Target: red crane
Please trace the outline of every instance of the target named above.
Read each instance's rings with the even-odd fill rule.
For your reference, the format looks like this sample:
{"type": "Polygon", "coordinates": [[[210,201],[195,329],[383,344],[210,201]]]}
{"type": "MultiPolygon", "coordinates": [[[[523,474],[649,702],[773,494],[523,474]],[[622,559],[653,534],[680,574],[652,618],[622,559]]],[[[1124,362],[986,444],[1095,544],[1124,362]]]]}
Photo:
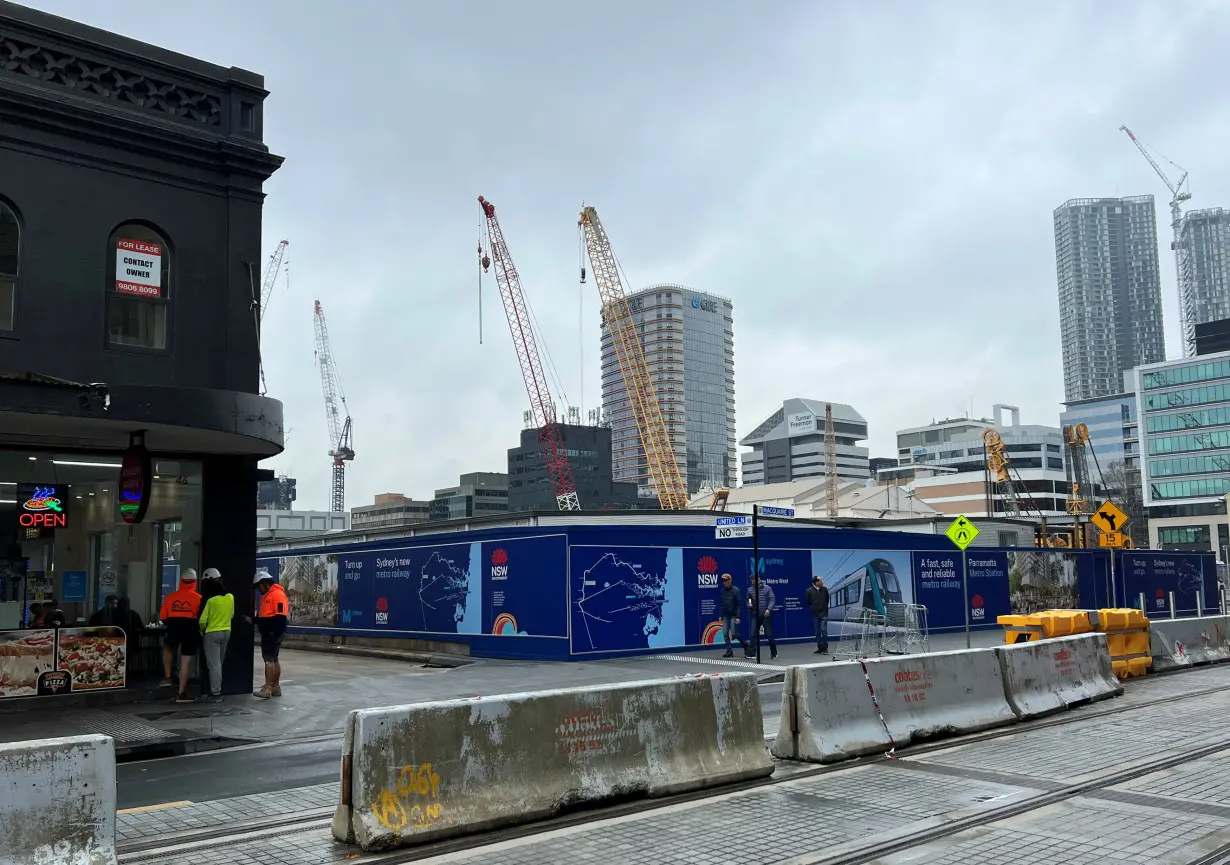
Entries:
{"type": "Polygon", "coordinates": [[[504,308],[518,357],[542,451],[559,510],[580,510],[579,499],[554,409],[527,304],[516,269],[509,252],[492,203],[479,195],[478,200],[484,213],[491,254],[504,308]]]}

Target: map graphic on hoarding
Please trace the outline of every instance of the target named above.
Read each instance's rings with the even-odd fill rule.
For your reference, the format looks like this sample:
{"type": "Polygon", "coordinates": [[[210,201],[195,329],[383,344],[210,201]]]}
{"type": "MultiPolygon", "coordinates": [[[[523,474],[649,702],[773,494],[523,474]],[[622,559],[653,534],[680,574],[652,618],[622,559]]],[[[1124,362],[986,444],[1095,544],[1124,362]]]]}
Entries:
{"type": "Polygon", "coordinates": [[[601,548],[573,547],[572,639],[574,651],[582,652],[642,648],[671,647],[686,644],[684,617],[683,551],[679,548],[601,548]]]}

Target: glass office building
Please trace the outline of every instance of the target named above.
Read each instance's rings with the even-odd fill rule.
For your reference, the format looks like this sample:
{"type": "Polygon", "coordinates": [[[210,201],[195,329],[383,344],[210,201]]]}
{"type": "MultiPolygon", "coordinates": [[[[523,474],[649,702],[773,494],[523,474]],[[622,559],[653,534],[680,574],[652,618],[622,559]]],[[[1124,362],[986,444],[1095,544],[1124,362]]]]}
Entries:
{"type": "Polygon", "coordinates": [[[1230,352],[1146,366],[1137,369],[1137,410],[1141,419],[1144,495],[1146,505],[1190,504],[1213,501],[1230,493],[1230,352]]]}
{"type": "MultiPolygon", "coordinates": [[[[705,486],[730,487],[736,483],[736,455],[732,301],[722,297],[671,284],[651,286],[630,296],[629,301],[651,376],[681,471],[691,495],[705,486]]],[[[611,424],[613,480],[635,482],[643,496],[653,496],[646,461],[609,330],[602,321],[601,342],[603,406],[611,424]]]]}

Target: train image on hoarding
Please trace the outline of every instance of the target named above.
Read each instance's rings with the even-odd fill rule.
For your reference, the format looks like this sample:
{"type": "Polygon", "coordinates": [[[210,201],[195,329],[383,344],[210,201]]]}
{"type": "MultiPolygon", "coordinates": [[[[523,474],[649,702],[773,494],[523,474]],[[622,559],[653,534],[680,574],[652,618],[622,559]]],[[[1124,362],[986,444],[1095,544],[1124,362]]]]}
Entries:
{"type": "Polygon", "coordinates": [[[900,582],[892,563],[882,558],[875,558],[839,579],[830,587],[830,620],[842,621],[859,619],[864,610],[871,610],[885,615],[887,603],[901,603],[903,599],[900,582]]]}

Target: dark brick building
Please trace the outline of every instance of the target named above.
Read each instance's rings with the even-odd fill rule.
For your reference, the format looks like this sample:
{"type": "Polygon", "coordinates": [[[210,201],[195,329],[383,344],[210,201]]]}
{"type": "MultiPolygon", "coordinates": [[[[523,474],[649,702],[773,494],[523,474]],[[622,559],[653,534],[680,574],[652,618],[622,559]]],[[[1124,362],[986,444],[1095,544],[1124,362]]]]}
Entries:
{"type": "MultiPolygon", "coordinates": [[[[252,608],[257,482],[257,461],[283,449],[282,405],[259,393],[259,341],[256,302],[262,252],[262,184],[282,163],[262,142],[265,92],[262,76],[241,69],[221,67],[0,0],[0,629],[21,625],[29,602],[48,592],[59,599],[70,622],[88,617],[108,594],[123,594],[146,622],[156,617],[161,598],[185,568],[218,567],[242,614],[252,608]],[[31,487],[54,490],[66,519],[56,529],[31,532],[22,520],[31,487]]],[[[227,691],[244,692],[252,686],[251,632],[238,627],[227,656],[227,691]]],[[[130,680],[142,672],[137,655],[130,652],[130,680]]]]}

